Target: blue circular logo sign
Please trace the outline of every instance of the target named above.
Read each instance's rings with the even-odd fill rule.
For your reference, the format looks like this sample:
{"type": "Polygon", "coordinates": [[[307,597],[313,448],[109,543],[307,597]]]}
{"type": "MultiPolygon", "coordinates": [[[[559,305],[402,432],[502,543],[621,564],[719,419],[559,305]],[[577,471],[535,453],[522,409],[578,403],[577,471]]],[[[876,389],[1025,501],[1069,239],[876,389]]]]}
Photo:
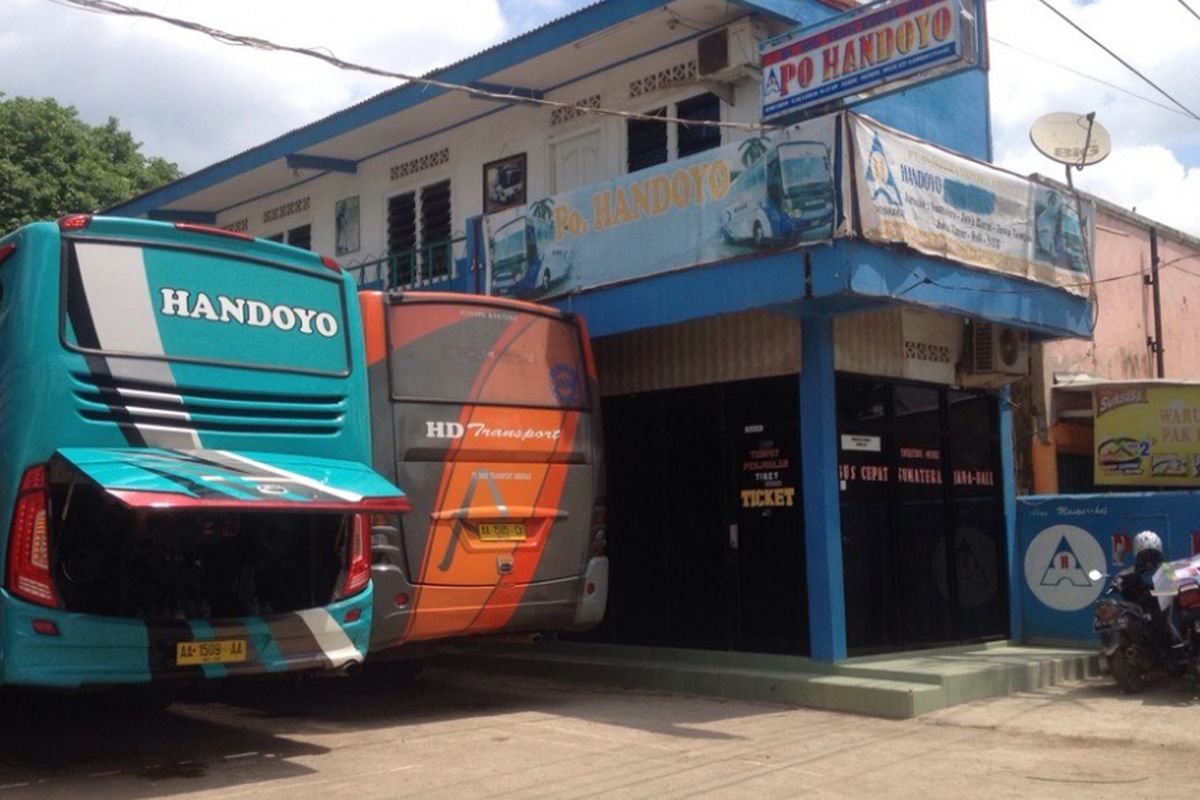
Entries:
{"type": "Polygon", "coordinates": [[[550,377],[552,390],[558,401],[564,405],[575,405],[579,403],[581,397],[582,387],[581,381],[578,371],[574,368],[565,364],[557,364],[550,369],[550,377]]]}

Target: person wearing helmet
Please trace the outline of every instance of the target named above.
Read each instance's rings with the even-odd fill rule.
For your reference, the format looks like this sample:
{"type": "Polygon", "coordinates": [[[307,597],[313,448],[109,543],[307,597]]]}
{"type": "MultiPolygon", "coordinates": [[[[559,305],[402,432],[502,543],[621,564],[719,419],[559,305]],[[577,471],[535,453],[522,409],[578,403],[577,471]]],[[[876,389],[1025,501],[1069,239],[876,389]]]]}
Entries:
{"type": "Polygon", "coordinates": [[[1159,599],[1153,595],[1154,577],[1164,559],[1162,540],[1154,531],[1144,530],[1136,535],[1133,540],[1134,565],[1121,571],[1116,578],[1120,593],[1127,600],[1138,604],[1150,614],[1153,628],[1161,643],[1169,647],[1178,637],[1159,599]]]}
{"type": "Polygon", "coordinates": [[[1133,553],[1135,560],[1135,569],[1139,571],[1150,571],[1151,575],[1163,561],[1162,542],[1160,538],[1154,531],[1144,530],[1135,536],[1133,542],[1133,553]]]}
{"type": "Polygon", "coordinates": [[[1150,593],[1153,586],[1154,575],[1163,560],[1161,539],[1154,531],[1144,530],[1134,537],[1132,550],[1134,557],[1134,565],[1121,571],[1117,577],[1121,594],[1127,600],[1138,603],[1150,611],[1158,606],[1157,600],[1150,593]]]}

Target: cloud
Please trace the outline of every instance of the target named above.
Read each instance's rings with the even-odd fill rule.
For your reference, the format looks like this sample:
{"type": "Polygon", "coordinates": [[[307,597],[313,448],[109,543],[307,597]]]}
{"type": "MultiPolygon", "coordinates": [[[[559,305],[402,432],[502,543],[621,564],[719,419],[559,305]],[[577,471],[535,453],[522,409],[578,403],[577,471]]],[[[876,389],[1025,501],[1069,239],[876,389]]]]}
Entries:
{"type": "MultiPolygon", "coordinates": [[[[1190,118],[1150,86],[1034,0],[991,0],[988,5],[992,60],[990,78],[995,161],[1002,166],[1022,173],[1039,172],[1063,180],[1063,169],[1036,152],[1028,138],[1029,127],[1041,115],[1055,111],[1094,112],[1112,136],[1113,152],[1107,161],[1076,174],[1077,185],[1112,202],[1200,236],[1200,204],[1196,192],[1200,162],[1200,121],[1190,118]]],[[[1192,79],[1195,42],[1200,35],[1200,22],[1176,3],[1142,4],[1135,11],[1126,0],[1052,0],[1053,5],[1188,107],[1200,113],[1200,84],[1192,79]]]]}
{"type": "MultiPolygon", "coordinates": [[[[97,125],[113,115],[144,144],[142,152],[176,161],[186,171],[198,169],[306,124],[394,86],[396,81],[340,70],[301,56],[226,46],[200,34],[176,29],[156,21],[97,14],[40,0],[8,0],[0,29],[0,90],[11,96],[52,97],[62,104],[75,106],[84,120],[97,125]]],[[[335,4],[306,4],[301,12],[293,2],[215,0],[186,6],[166,0],[140,0],[139,7],[160,13],[181,15],[213,27],[303,47],[324,47],[344,59],[416,75],[478,51],[505,37],[506,24],[497,0],[455,0],[455,13],[447,14],[442,4],[384,2],[380,0],[342,0],[335,4]]]]}
{"type": "MultiPolygon", "coordinates": [[[[303,57],[237,48],[153,21],[94,14],[44,0],[6,0],[0,23],[0,90],[10,95],[49,97],[76,107],[85,120],[97,125],[113,115],[144,144],[143,152],[177,161],[187,172],[204,167],[391,88],[396,82],[340,70],[303,57]]],[[[1080,173],[1077,184],[1106,198],[1199,236],[1200,122],[1165,108],[1169,102],[1035,0],[990,0],[987,5],[992,42],[990,80],[995,158],[998,164],[1022,173],[1041,172],[1061,179],[1062,169],[1038,154],[1028,141],[1028,128],[1037,117],[1054,110],[1093,111],[1113,136],[1114,152],[1107,162],[1080,173]],[[1100,80],[1150,99],[1154,105],[1096,81],[1100,80]]],[[[342,58],[414,75],[443,66],[589,4],[589,0],[442,0],[432,3],[356,0],[298,5],[288,0],[217,0],[182,5],[177,0],[129,0],[143,8],[290,45],[326,48],[342,58]]],[[[1050,0],[1056,6],[1187,105],[1200,111],[1200,82],[1192,80],[1194,43],[1200,35],[1200,23],[1177,3],[1139,4],[1135,11],[1128,0],[1050,0]]]]}

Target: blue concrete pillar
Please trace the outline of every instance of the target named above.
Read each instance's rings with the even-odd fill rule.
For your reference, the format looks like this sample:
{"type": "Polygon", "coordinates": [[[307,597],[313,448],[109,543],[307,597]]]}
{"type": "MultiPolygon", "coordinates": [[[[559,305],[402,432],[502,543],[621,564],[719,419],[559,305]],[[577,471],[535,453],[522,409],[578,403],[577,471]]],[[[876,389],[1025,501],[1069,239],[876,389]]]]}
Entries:
{"type": "Polygon", "coordinates": [[[1011,393],[1010,386],[1005,386],[998,392],[999,414],[999,436],[1001,487],[1004,518],[1008,581],[1009,621],[1009,638],[1014,641],[1023,641],[1023,624],[1020,602],[1024,572],[1020,557],[1016,531],[1014,447],[1011,393]]]}
{"type": "Polygon", "coordinates": [[[831,317],[802,319],[802,363],[800,379],[800,422],[803,459],[802,471],[811,657],[823,661],[837,661],[847,657],[838,467],[838,448],[835,391],[833,325],[831,317]]]}

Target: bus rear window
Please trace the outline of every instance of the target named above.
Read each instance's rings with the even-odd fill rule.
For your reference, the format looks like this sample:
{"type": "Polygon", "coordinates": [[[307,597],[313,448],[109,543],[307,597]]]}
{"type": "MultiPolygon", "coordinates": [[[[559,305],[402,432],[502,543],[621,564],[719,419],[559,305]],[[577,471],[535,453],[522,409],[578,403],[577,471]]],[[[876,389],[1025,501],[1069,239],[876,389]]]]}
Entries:
{"type": "Polygon", "coordinates": [[[62,339],[68,347],[90,352],[333,375],[347,375],[350,361],[345,326],[344,291],[340,277],[267,262],[253,257],[239,258],[216,252],[137,244],[76,240],[68,242],[62,339]]]}
{"type": "Polygon", "coordinates": [[[585,368],[579,327],[569,320],[514,310],[508,307],[449,303],[400,303],[389,307],[390,366],[395,399],[404,400],[581,409],[588,404],[585,368]]]}

